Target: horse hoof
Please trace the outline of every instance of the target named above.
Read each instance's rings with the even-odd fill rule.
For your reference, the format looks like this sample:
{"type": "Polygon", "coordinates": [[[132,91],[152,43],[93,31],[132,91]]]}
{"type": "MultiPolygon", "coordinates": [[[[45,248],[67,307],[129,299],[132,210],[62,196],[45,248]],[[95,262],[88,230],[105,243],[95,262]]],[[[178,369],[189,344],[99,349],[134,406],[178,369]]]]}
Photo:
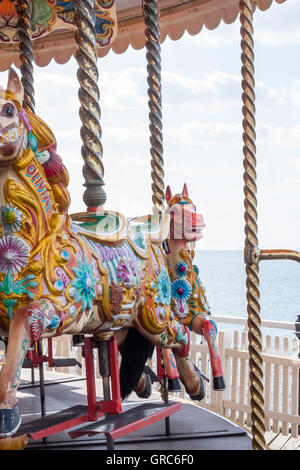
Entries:
{"type": "Polygon", "coordinates": [[[150,397],[152,393],[152,388],[151,379],[149,375],[147,374],[145,374],[146,380],[146,384],[144,390],[141,392],[137,393],[137,395],[139,398],[143,398],[146,399],[150,397]]]}
{"type": "Polygon", "coordinates": [[[19,410],[20,409],[16,406],[12,408],[10,408],[0,409],[0,438],[8,437],[11,436],[16,433],[16,432],[19,428],[21,424],[21,416],[19,410]]]}
{"type": "Polygon", "coordinates": [[[216,391],[222,391],[226,389],[226,386],[223,375],[219,377],[214,377],[213,380],[213,389],[216,391]]]}
{"type": "Polygon", "coordinates": [[[180,382],[178,378],[172,379],[168,378],[168,391],[173,393],[177,392],[181,392],[182,390],[182,388],[180,382]]]}
{"type": "Polygon", "coordinates": [[[204,398],[205,394],[205,389],[203,380],[201,376],[199,376],[200,382],[200,387],[199,391],[197,395],[191,396],[189,397],[194,401],[200,401],[204,398]]]}

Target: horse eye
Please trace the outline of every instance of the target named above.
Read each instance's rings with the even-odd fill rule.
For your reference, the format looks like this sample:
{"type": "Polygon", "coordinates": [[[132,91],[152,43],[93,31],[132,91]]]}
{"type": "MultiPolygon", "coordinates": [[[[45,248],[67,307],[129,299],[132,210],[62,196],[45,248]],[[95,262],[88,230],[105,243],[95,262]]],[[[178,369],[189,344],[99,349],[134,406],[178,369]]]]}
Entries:
{"type": "Polygon", "coordinates": [[[13,117],[15,114],[15,109],[13,105],[9,104],[7,105],[6,106],[4,110],[4,114],[9,117],[13,117]]]}

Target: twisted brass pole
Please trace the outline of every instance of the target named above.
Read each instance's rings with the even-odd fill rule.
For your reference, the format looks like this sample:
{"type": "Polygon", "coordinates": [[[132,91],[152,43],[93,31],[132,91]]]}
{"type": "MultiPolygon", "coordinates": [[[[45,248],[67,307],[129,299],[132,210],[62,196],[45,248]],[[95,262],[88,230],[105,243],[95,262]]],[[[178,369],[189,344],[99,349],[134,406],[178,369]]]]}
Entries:
{"type": "Polygon", "coordinates": [[[152,181],[152,201],[157,209],[164,212],[164,172],[162,124],[162,109],[161,86],[161,57],[160,34],[160,15],[157,0],[144,0],[144,6],[145,24],[147,69],[148,93],[149,116],[150,122],[149,126],[150,132],[150,141],[151,165],[152,169],[151,173],[152,181]]]}
{"type": "Polygon", "coordinates": [[[104,169],[102,160],[103,154],[103,150],[101,142],[102,132],[100,124],[101,113],[99,103],[100,95],[98,85],[98,78],[95,23],[94,6],[94,0],[86,0],[84,1],[74,0],[75,14],[75,23],[77,27],[75,37],[78,48],[76,59],[79,66],[77,77],[80,85],[79,94],[79,98],[81,105],[79,114],[82,123],[81,132],[81,136],[83,144],[81,151],[84,160],[83,173],[85,181],[86,190],[83,197],[84,202],[89,210],[94,210],[103,205],[106,200],[106,194],[102,188],[103,184],[104,169]]]}
{"type": "Polygon", "coordinates": [[[262,358],[261,359],[262,341],[260,328],[261,324],[260,318],[258,265],[259,257],[249,255],[258,245],[257,230],[256,167],[255,124],[254,60],[253,23],[252,0],[241,0],[239,5],[240,9],[242,61],[243,115],[244,166],[245,222],[245,251],[247,296],[249,353],[250,381],[250,394],[251,394],[253,450],[261,450],[265,448],[265,442],[264,435],[265,431],[264,414],[262,358]]]}
{"type": "Polygon", "coordinates": [[[29,108],[33,113],[35,109],[34,88],[33,65],[33,52],[32,39],[31,26],[32,4],[32,0],[18,0],[17,5],[17,11],[19,16],[18,25],[18,31],[20,46],[21,78],[24,90],[24,97],[23,106],[29,108]]]}
{"type": "MultiPolygon", "coordinates": [[[[16,7],[18,15],[18,28],[19,42],[21,69],[21,79],[24,91],[23,107],[30,109],[34,114],[35,110],[34,87],[33,62],[33,50],[31,26],[32,8],[32,0],[18,0],[16,7]]],[[[39,365],[40,394],[41,412],[42,417],[46,417],[46,410],[44,374],[44,367],[42,361],[39,365]]],[[[39,356],[43,351],[42,340],[39,340],[37,344],[39,356]]],[[[34,369],[32,367],[32,378],[34,377],[33,372],[34,369]]],[[[43,442],[47,441],[44,437],[43,442]]]]}

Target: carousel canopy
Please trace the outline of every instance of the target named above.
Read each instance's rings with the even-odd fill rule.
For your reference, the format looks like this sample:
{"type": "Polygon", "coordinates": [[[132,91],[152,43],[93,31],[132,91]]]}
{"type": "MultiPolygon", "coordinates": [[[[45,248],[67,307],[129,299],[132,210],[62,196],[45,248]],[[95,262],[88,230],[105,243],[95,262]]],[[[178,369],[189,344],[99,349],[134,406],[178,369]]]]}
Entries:
{"type": "MultiPolygon", "coordinates": [[[[45,66],[53,59],[59,63],[66,63],[76,51],[74,36],[75,27],[74,22],[74,6],[72,0],[32,0],[32,34],[34,49],[34,59],[37,65],[45,66]]],[[[142,0],[95,0],[95,13],[98,53],[99,57],[106,55],[110,49],[117,53],[123,53],[130,45],[136,49],[143,48],[145,43],[144,22],[142,0]]],[[[161,40],[168,36],[173,40],[178,40],[185,31],[193,35],[199,33],[204,25],[209,29],[215,29],[222,20],[228,24],[235,20],[239,12],[239,0],[159,0],[161,19],[161,40]]],[[[1,53],[0,70],[5,70],[12,64],[19,66],[18,26],[17,0],[0,0],[0,47],[1,53]]],[[[259,9],[266,10],[271,6],[273,0],[255,0],[259,9]]],[[[282,3],[287,0],[276,0],[277,3],[282,3]]]]}

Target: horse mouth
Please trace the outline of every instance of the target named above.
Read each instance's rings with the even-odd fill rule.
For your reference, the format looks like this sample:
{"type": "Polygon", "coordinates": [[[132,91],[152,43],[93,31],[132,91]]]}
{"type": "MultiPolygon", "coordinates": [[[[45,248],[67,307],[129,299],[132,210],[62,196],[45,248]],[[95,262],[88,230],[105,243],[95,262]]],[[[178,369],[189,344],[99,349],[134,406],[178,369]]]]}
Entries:
{"type": "Polygon", "coordinates": [[[13,161],[17,158],[18,154],[17,150],[23,141],[23,146],[25,146],[26,141],[24,132],[21,125],[12,129],[7,132],[0,135],[0,163],[9,163],[13,161]]]}
{"type": "Polygon", "coordinates": [[[195,226],[188,228],[185,230],[189,233],[198,233],[202,231],[203,227],[204,226],[195,226]]]}
{"type": "Polygon", "coordinates": [[[8,144],[17,142],[19,139],[24,133],[23,126],[21,122],[21,125],[19,125],[1,134],[0,135],[0,148],[5,145],[8,144]]]}

